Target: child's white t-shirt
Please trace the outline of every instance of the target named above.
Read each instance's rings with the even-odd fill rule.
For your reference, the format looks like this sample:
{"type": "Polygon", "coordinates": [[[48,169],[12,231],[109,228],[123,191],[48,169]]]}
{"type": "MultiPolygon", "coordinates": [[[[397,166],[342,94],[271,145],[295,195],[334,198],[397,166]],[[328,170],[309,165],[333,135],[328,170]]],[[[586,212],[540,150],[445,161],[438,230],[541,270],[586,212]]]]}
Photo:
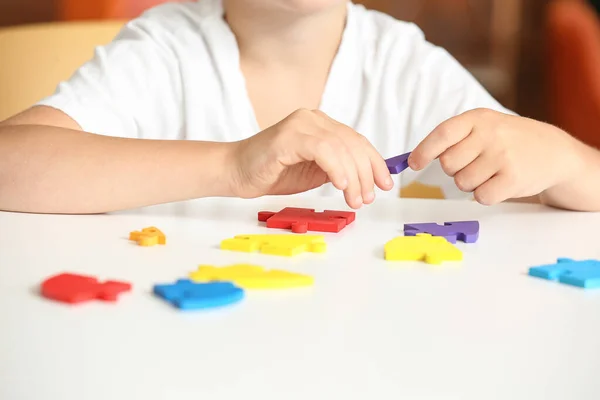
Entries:
{"type": "MultiPolygon", "coordinates": [[[[60,109],[76,121],[85,131],[112,136],[146,139],[180,139],[214,141],[236,141],[256,134],[259,129],[240,68],[237,41],[224,19],[221,0],[200,0],[186,3],[168,3],[154,8],[128,23],[110,44],[97,48],[94,58],[81,67],[69,80],[61,83],[54,94],[38,103],[60,109]]],[[[385,159],[410,151],[441,122],[465,111],[482,107],[509,113],[446,51],[427,42],[421,30],[413,24],[399,21],[388,15],[349,2],[347,22],[340,47],[331,69],[320,107],[323,112],[366,136],[385,159]]],[[[419,174],[409,169],[396,177],[396,188],[415,181],[440,187],[447,198],[466,198],[471,195],[459,191],[451,178],[444,174],[437,161],[419,174]]],[[[337,193],[331,184],[315,190],[323,195],[337,193]]],[[[398,197],[396,190],[386,195],[398,197]]]]}

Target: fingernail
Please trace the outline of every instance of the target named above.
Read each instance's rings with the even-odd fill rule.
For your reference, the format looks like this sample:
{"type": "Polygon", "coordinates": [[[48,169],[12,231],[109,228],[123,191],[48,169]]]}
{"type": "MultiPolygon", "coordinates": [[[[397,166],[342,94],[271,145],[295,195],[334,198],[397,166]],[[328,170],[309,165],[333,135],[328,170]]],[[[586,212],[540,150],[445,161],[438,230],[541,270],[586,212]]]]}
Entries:
{"type": "Polygon", "coordinates": [[[356,198],[356,203],[360,205],[361,204],[363,204],[363,198],[360,196],[356,198]]]}
{"type": "Polygon", "coordinates": [[[365,200],[368,202],[372,201],[375,197],[375,193],[374,192],[370,192],[365,196],[365,200]]]}
{"type": "Polygon", "coordinates": [[[388,186],[392,186],[393,184],[393,180],[390,178],[392,177],[388,178],[385,181],[385,185],[388,186]]]}

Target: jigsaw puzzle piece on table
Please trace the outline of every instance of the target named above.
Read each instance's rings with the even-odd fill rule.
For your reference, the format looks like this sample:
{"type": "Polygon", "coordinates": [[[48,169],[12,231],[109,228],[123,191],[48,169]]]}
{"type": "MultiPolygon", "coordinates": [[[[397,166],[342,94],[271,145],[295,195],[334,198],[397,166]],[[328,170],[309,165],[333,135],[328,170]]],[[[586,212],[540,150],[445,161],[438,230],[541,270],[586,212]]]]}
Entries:
{"type": "Polygon", "coordinates": [[[264,273],[265,269],[260,266],[248,264],[235,264],[224,267],[217,267],[210,265],[199,265],[197,270],[190,273],[189,275],[192,280],[196,282],[225,281],[233,281],[237,278],[242,278],[248,276],[253,276],[264,273]]]}
{"type": "Polygon", "coordinates": [[[331,232],[336,233],[340,231],[355,220],[355,212],[326,210],[322,212],[315,212],[315,209],[287,207],[278,212],[262,211],[258,213],[258,221],[265,222],[268,228],[290,229],[295,233],[305,233],[309,231],[331,232]]]}
{"type": "Polygon", "coordinates": [[[294,256],[305,252],[322,253],[326,251],[326,244],[323,235],[305,235],[299,236],[292,234],[284,234],[262,235],[258,235],[238,235],[230,239],[226,239],[221,242],[221,249],[228,250],[246,252],[259,252],[264,254],[284,256],[294,256]]]}
{"type": "Polygon", "coordinates": [[[534,267],[529,268],[529,275],[536,277],[554,281],[587,289],[600,288],[600,260],[582,260],[578,261],[566,258],[559,258],[556,264],[551,264],[534,267]]]}
{"type": "Polygon", "coordinates": [[[143,231],[134,231],[130,233],[129,240],[136,241],[140,246],[144,246],[165,245],[166,243],[166,236],[158,228],[154,227],[148,227],[141,230],[143,231]]]}
{"type": "Polygon", "coordinates": [[[70,273],[63,273],[46,279],[41,285],[41,292],[42,296],[53,300],[72,304],[76,304],[94,300],[100,300],[110,302],[115,302],[121,293],[127,292],[131,290],[131,284],[125,282],[111,281],[100,283],[97,278],[91,276],[87,276],[70,273]]]}
{"type": "Polygon", "coordinates": [[[409,152],[404,154],[390,158],[385,161],[388,168],[390,174],[398,174],[400,173],[409,167],[408,163],[408,159],[411,153],[409,152]]]}
{"type": "Polygon", "coordinates": [[[312,277],[306,275],[280,270],[266,270],[262,267],[248,264],[237,264],[224,267],[216,267],[208,265],[200,265],[197,270],[189,274],[190,278],[196,282],[230,281],[239,287],[246,289],[284,289],[308,286],[312,285],[314,281],[312,277]]]}
{"type": "Polygon", "coordinates": [[[391,261],[424,261],[430,264],[439,264],[445,261],[460,261],[463,257],[462,252],[443,237],[433,236],[429,234],[420,233],[413,236],[403,236],[393,239],[386,244],[384,249],[385,253],[385,259],[391,261]]]}
{"type": "Polygon", "coordinates": [[[154,294],[178,308],[184,310],[193,310],[220,307],[236,303],[240,301],[244,298],[244,291],[230,282],[218,282],[196,283],[186,279],[182,279],[172,284],[163,284],[155,285],[153,289],[154,294]]]}
{"type": "Polygon", "coordinates": [[[405,224],[404,227],[404,232],[406,236],[413,236],[419,233],[426,233],[435,236],[440,236],[446,238],[451,243],[455,243],[459,240],[468,243],[474,243],[478,240],[479,234],[479,221],[457,221],[455,222],[447,222],[443,225],[439,225],[435,223],[427,223],[405,224]]]}

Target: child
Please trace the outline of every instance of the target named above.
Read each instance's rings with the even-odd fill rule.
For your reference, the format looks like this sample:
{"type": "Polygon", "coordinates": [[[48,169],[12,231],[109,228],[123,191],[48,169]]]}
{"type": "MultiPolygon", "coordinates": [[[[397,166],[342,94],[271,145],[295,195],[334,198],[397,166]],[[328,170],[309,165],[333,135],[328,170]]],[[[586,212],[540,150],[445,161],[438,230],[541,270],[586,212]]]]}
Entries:
{"type": "Polygon", "coordinates": [[[127,24],[112,43],[98,49],[94,57],[58,88],[55,94],[0,125],[0,209],[27,212],[60,213],[94,213],[209,196],[235,196],[244,198],[318,190],[325,195],[341,189],[349,206],[355,209],[374,201],[376,187],[391,196],[399,195],[383,159],[413,150],[409,169],[397,178],[397,185],[414,180],[442,187],[447,197],[472,197],[486,206],[513,198],[537,196],[548,205],[575,210],[600,210],[600,153],[555,127],[517,116],[502,107],[445,51],[427,42],[417,27],[344,0],[203,0],[158,6],[127,24]]]}

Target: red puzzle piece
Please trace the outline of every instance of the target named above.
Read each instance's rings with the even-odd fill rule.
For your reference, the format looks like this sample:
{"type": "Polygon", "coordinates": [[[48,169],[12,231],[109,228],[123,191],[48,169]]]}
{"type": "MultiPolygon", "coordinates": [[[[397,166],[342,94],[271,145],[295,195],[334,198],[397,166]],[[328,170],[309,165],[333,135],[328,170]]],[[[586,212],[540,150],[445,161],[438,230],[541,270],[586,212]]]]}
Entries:
{"type": "Polygon", "coordinates": [[[312,209],[287,207],[276,213],[274,212],[262,211],[258,213],[258,220],[262,222],[266,222],[268,228],[290,229],[295,233],[306,233],[309,229],[310,231],[331,232],[338,232],[355,220],[355,212],[335,211],[327,210],[323,212],[316,212],[312,209]]]}
{"type": "Polygon", "coordinates": [[[64,273],[49,278],[44,281],[41,286],[41,294],[45,297],[54,300],[74,304],[89,301],[96,299],[113,302],[117,300],[120,293],[131,291],[131,284],[125,282],[111,281],[101,283],[94,277],[68,273],[64,273]]]}

